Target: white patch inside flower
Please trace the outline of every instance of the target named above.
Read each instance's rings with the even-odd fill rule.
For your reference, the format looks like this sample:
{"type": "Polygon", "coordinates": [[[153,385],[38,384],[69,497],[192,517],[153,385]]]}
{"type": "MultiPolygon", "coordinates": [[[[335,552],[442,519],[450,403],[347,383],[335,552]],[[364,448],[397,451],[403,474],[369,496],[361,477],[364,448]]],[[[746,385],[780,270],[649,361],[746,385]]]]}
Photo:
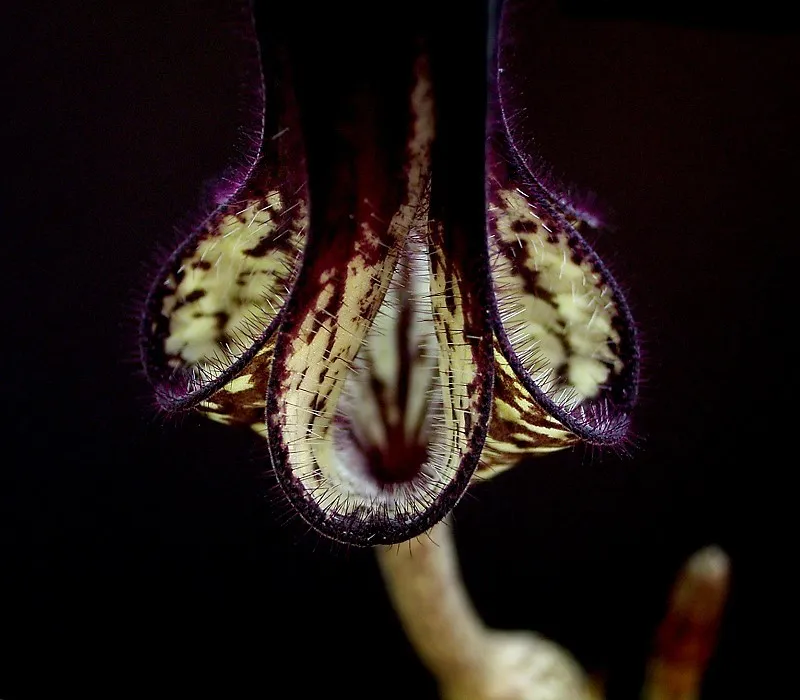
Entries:
{"type": "Polygon", "coordinates": [[[442,354],[436,324],[463,324],[463,319],[435,320],[447,312],[443,296],[435,290],[454,281],[433,280],[425,243],[418,234],[410,234],[399,257],[392,280],[377,315],[341,385],[341,395],[336,401],[336,414],[328,434],[307,433],[307,445],[297,445],[292,454],[303,483],[321,509],[333,509],[339,516],[365,510],[401,520],[432,506],[445,487],[451,482],[466,448],[469,431],[463,420],[466,411],[471,410],[467,386],[476,373],[461,366],[472,361],[460,356],[471,351],[455,326],[449,327],[453,344],[442,354]]]}

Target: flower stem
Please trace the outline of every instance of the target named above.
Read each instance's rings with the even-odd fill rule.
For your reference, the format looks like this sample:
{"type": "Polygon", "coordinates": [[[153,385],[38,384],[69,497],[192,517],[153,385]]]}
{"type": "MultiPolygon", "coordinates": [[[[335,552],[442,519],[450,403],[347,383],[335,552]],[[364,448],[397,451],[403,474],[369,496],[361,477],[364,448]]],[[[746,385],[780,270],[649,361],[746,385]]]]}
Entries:
{"type": "Polygon", "coordinates": [[[471,602],[459,570],[451,523],[447,519],[434,527],[426,535],[396,547],[376,547],[377,558],[391,599],[410,641],[424,664],[438,680],[442,698],[454,700],[529,700],[582,700],[588,697],[588,682],[582,669],[566,651],[557,645],[531,632],[493,630],[485,626],[471,602]]]}

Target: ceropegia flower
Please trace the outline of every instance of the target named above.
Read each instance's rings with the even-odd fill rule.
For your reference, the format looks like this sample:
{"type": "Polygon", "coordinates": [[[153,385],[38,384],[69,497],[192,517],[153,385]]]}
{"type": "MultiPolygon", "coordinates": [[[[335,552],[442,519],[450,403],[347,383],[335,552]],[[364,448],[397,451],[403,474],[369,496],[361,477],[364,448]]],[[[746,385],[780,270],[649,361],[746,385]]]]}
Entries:
{"type": "Polygon", "coordinates": [[[421,534],[451,511],[476,475],[489,476],[527,455],[555,451],[580,441],[609,446],[623,441],[636,395],[638,356],[631,317],[617,285],[580,233],[595,223],[528,165],[507,125],[493,52],[495,13],[476,1],[459,4],[457,32],[445,7],[410,1],[364,19],[365,7],[314,9],[314,29],[292,32],[287,27],[305,27],[298,7],[271,6],[264,11],[261,41],[265,103],[261,152],[236,191],[181,243],[161,268],[151,288],[141,326],[143,363],[161,407],[169,411],[196,409],[218,422],[248,425],[267,441],[273,472],[292,507],[321,535],[358,546],[398,542],[421,534]]]}

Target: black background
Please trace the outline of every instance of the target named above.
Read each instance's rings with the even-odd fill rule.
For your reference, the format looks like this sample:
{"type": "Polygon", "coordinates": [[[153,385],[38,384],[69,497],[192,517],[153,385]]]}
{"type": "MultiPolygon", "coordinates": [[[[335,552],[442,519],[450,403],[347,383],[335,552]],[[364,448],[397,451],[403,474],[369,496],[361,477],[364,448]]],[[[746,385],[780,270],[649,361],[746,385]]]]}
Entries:
{"type": "MultiPolygon", "coordinates": [[[[235,158],[238,129],[253,122],[238,68],[249,50],[236,32],[232,2],[72,3],[21,4],[6,17],[2,234],[4,354],[0,577],[0,696],[5,700],[63,696],[116,698],[143,688],[149,697],[203,695],[222,682],[226,697],[282,697],[285,682],[302,698],[336,690],[350,697],[434,697],[434,684],[414,658],[387,602],[370,552],[337,550],[283,520],[284,508],[272,491],[264,447],[250,437],[192,417],[176,423],[155,416],[134,358],[134,313],[159,247],[174,241],[172,228],[203,202],[203,188],[235,158]]],[[[471,492],[455,513],[465,576],[480,612],[492,626],[537,629],[571,648],[586,665],[610,667],[612,697],[633,698],[671,580],[681,561],[699,546],[716,541],[733,556],[732,596],[704,697],[726,698],[750,676],[772,674],[751,661],[764,638],[751,630],[764,615],[759,580],[782,578],[771,552],[788,532],[789,513],[779,505],[787,469],[773,448],[793,439],[788,398],[798,379],[789,362],[788,332],[798,297],[795,284],[800,51],[795,27],[769,3],[736,15],[709,5],[664,5],[645,13],[622,5],[575,3],[515,25],[520,94],[527,106],[524,127],[559,175],[595,191],[612,206],[615,228],[596,243],[625,286],[644,338],[644,381],[631,458],[575,451],[528,463],[471,492]]]]}

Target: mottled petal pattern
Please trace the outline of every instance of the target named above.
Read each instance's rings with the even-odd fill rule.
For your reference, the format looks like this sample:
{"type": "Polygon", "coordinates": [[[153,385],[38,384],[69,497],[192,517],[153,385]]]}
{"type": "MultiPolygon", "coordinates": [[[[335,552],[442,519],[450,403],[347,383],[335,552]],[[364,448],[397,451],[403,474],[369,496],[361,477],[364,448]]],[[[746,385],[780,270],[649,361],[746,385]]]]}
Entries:
{"type": "MultiPolygon", "coordinates": [[[[278,62],[264,62],[270,68],[267,95],[269,107],[263,121],[263,141],[256,159],[238,188],[195,226],[159,269],[148,294],[140,329],[140,348],[145,371],[154,388],[161,409],[172,411],[194,408],[238,375],[263,348],[277,330],[277,318],[300,269],[308,228],[308,195],[304,171],[305,155],[296,112],[297,108],[289,86],[281,77],[278,62]]],[[[240,377],[233,385],[238,391],[244,385],[240,377]]]]}
{"type": "Polygon", "coordinates": [[[142,319],[141,357],[162,409],[196,409],[217,422],[249,427],[266,441],[275,478],[292,508],[315,532],[343,544],[361,546],[396,543],[420,535],[449,514],[474,479],[495,475],[528,455],[544,454],[582,442],[611,447],[625,441],[638,378],[638,352],[634,326],[620,288],[581,234],[596,224],[527,165],[506,122],[495,60],[496,26],[485,5],[473,3],[455,34],[449,13],[415,2],[397,7],[378,35],[360,35],[348,19],[354,7],[325,9],[329,30],[314,37],[319,54],[308,54],[305,38],[279,34],[299,10],[275,5],[267,14],[265,135],[259,157],[238,189],[195,227],[156,274],[142,319]]]}

